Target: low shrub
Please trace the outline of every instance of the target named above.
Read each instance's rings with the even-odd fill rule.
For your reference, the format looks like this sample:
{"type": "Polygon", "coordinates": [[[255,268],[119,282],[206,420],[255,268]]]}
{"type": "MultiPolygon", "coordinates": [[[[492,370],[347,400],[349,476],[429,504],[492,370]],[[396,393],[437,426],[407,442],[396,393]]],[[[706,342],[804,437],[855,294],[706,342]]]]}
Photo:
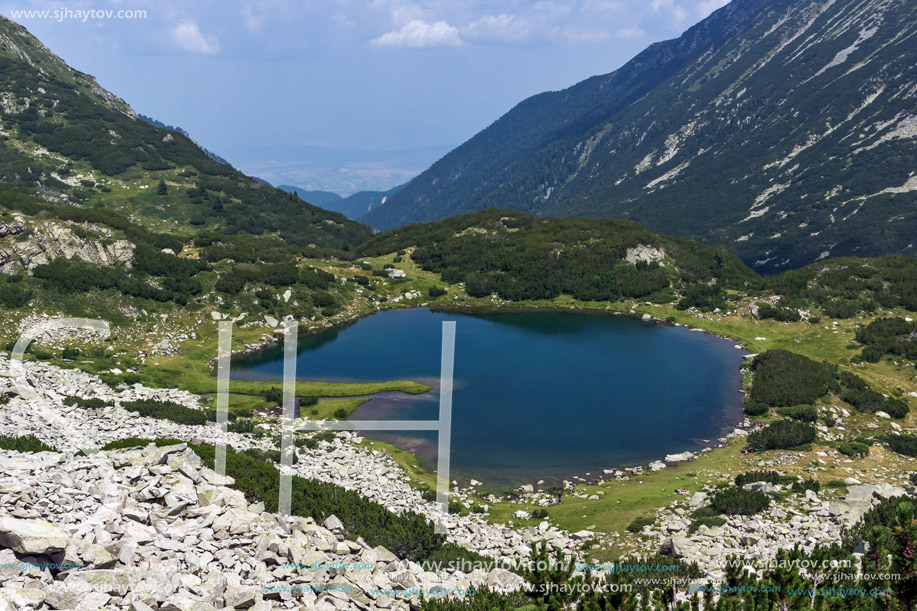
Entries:
{"type": "Polygon", "coordinates": [[[726,523],[726,519],[720,516],[711,516],[693,520],[688,527],[688,534],[694,534],[702,525],[710,528],[722,526],[726,523]]]}
{"type": "Polygon", "coordinates": [[[7,436],[0,436],[0,449],[26,453],[41,452],[57,452],[57,450],[43,442],[35,436],[30,435],[21,437],[7,436]]]}
{"type": "Polygon", "coordinates": [[[317,449],[321,441],[331,442],[337,435],[331,431],[323,431],[309,437],[302,437],[297,439],[295,443],[297,447],[305,447],[308,449],[317,449]]]}
{"type": "MultiPolygon", "coordinates": [[[[280,464],[281,460],[281,450],[262,450],[255,448],[251,448],[243,450],[242,454],[264,462],[280,464]]],[[[291,464],[296,464],[298,459],[297,454],[293,453],[291,455],[291,464]]]]}
{"type": "Polygon", "coordinates": [[[906,456],[913,457],[917,456],[917,435],[909,434],[902,434],[900,435],[885,435],[880,438],[892,451],[906,456]]]}
{"type": "Polygon", "coordinates": [[[840,382],[843,388],[841,398],[859,411],[866,413],[875,413],[879,411],[884,411],[894,418],[904,418],[909,412],[909,407],[905,401],[885,396],[873,390],[864,379],[849,372],[842,372],[840,376],[840,382]]]}
{"type": "Polygon", "coordinates": [[[754,515],[764,510],[770,505],[771,499],[763,492],[736,487],[731,487],[717,493],[711,501],[711,506],[721,514],[734,515],[754,515]]]}
{"type": "Polygon", "coordinates": [[[734,481],[737,486],[743,486],[750,483],[761,482],[766,482],[772,484],[777,484],[781,482],[781,475],[775,471],[751,471],[737,475],[734,481]]]}
{"type": "Polygon", "coordinates": [[[168,438],[150,439],[131,437],[112,441],[106,444],[101,449],[104,451],[140,447],[144,447],[152,443],[158,447],[162,447],[172,445],[177,445],[185,442],[181,440],[168,438]]]}
{"type": "Polygon", "coordinates": [[[212,411],[190,409],[174,402],[150,400],[141,400],[122,403],[122,407],[126,410],[147,417],[172,421],[179,424],[192,425],[203,425],[214,419],[212,411]]]}
{"type": "Polygon", "coordinates": [[[812,490],[817,493],[820,489],[820,484],[817,480],[811,479],[801,481],[797,480],[792,484],[791,491],[798,493],[803,493],[807,490],[812,490]]]}
{"type": "Polygon", "coordinates": [[[803,422],[814,423],[818,417],[818,412],[812,405],[797,405],[795,406],[790,406],[780,407],[776,409],[778,413],[789,418],[803,422]]]}
{"type": "Polygon", "coordinates": [[[422,498],[428,502],[435,502],[437,496],[436,491],[430,488],[429,486],[423,485],[418,488],[422,498]]]}
{"type": "Polygon", "coordinates": [[[867,444],[858,442],[845,441],[838,444],[837,448],[839,452],[849,457],[856,458],[861,458],[869,455],[870,449],[867,444]]]}
{"type": "Polygon", "coordinates": [[[238,419],[234,422],[227,424],[227,431],[230,432],[242,434],[253,434],[256,430],[256,424],[253,420],[247,419],[238,419]]]}
{"type": "Polygon", "coordinates": [[[750,403],[745,405],[744,411],[747,416],[766,416],[769,412],[769,408],[767,404],[763,403],[750,403]]]}
{"type": "Polygon", "coordinates": [[[834,374],[834,367],[826,363],[820,363],[801,355],[784,350],[774,349],[761,354],[753,359],[752,368],[754,375],[750,396],[753,402],[765,403],[772,407],[811,404],[838,386],[834,374]]]}
{"type": "Polygon", "coordinates": [[[762,429],[748,434],[748,443],[753,447],[766,450],[791,448],[812,442],[816,439],[817,433],[816,429],[808,424],[792,420],[783,420],[773,423],[762,429]]]}
{"type": "Polygon", "coordinates": [[[343,408],[339,408],[334,411],[334,417],[339,420],[343,420],[347,418],[348,414],[347,410],[343,408]]]}
{"type": "Polygon", "coordinates": [[[713,517],[718,517],[721,515],[717,510],[710,506],[704,506],[697,509],[691,514],[692,518],[697,519],[701,519],[713,517]]]}
{"type": "Polygon", "coordinates": [[[530,514],[532,518],[537,519],[544,519],[548,517],[548,513],[546,509],[542,508],[536,508],[530,514]]]}
{"type": "Polygon", "coordinates": [[[93,398],[87,399],[75,396],[68,396],[62,401],[66,405],[89,409],[94,409],[106,407],[110,407],[114,404],[112,402],[103,400],[99,398],[93,398]]]}
{"type": "Polygon", "coordinates": [[[649,526],[655,523],[655,521],[653,518],[645,517],[638,517],[631,522],[626,528],[629,532],[638,534],[642,532],[642,531],[645,526],[649,526]]]}

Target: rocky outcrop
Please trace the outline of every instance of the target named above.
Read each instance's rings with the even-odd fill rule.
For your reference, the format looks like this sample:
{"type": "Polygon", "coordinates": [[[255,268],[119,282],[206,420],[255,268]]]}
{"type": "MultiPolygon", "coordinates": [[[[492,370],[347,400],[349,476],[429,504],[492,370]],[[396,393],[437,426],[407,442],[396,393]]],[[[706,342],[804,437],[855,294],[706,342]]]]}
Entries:
{"type": "Polygon", "coordinates": [[[692,534],[687,533],[691,520],[690,513],[707,504],[708,493],[697,492],[686,501],[660,510],[656,525],[643,529],[649,544],[645,549],[646,553],[656,551],[695,562],[715,583],[723,579],[727,556],[740,556],[753,566],[763,566],[774,559],[779,549],[788,549],[798,545],[807,553],[819,545],[832,545],[840,540],[842,530],[857,523],[863,515],[881,500],[907,494],[905,489],[888,483],[879,482],[849,486],[843,499],[823,500],[812,490],[772,504],[764,513],[752,516],[724,516],[726,523],[720,526],[709,527],[703,524],[692,534]]]}
{"type": "Polygon", "coordinates": [[[654,262],[663,263],[665,256],[665,252],[662,248],[657,248],[651,245],[644,245],[640,244],[635,247],[627,249],[625,258],[629,263],[636,264],[638,261],[648,263],[654,262]]]}
{"type": "MultiPolygon", "coordinates": [[[[20,215],[15,215],[14,220],[0,223],[0,256],[0,273],[13,274],[23,271],[30,272],[37,266],[61,257],[68,259],[84,261],[100,265],[123,265],[129,267],[133,260],[134,245],[126,240],[111,240],[81,237],[74,229],[74,225],[54,221],[30,222],[20,215]]],[[[92,227],[93,233],[97,233],[103,238],[111,234],[110,230],[100,227],[92,227]]]]}

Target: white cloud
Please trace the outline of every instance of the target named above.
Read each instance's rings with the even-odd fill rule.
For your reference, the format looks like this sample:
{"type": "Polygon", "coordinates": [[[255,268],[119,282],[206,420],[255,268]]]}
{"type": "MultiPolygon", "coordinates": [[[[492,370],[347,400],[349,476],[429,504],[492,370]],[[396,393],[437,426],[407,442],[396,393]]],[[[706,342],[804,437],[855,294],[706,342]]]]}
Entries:
{"type": "Polygon", "coordinates": [[[288,0],[258,0],[257,2],[244,4],[240,10],[244,25],[249,30],[255,32],[261,31],[266,23],[282,21],[293,18],[296,12],[295,8],[292,6],[288,0]]]}
{"type": "Polygon", "coordinates": [[[580,28],[572,26],[565,26],[559,33],[562,39],[572,42],[580,42],[591,43],[603,41],[608,39],[609,35],[607,31],[591,28],[580,28]]]}
{"type": "Polygon", "coordinates": [[[638,27],[629,27],[627,28],[622,28],[616,31],[617,36],[621,38],[633,39],[638,38],[645,36],[645,32],[642,28],[638,27]]]}
{"type": "Polygon", "coordinates": [[[512,41],[523,41],[531,36],[531,23],[527,20],[514,15],[501,14],[499,15],[486,15],[462,28],[460,33],[466,38],[478,40],[491,40],[503,42],[512,41]]]}
{"type": "Polygon", "coordinates": [[[377,48],[389,47],[410,48],[425,48],[459,46],[463,43],[457,28],[450,25],[445,21],[440,21],[429,23],[421,19],[415,19],[403,25],[399,30],[390,32],[370,41],[370,45],[377,48]]]}
{"type": "Polygon", "coordinates": [[[245,27],[251,31],[260,31],[265,22],[265,17],[264,13],[256,14],[252,7],[248,6],[243,6],[241,12],[245,26],[245,27]]]}
{"type": "Polygon", "coordinates": [[[205,36],[195,21],[188,20],[177,23],[171,30],[171,38],[174,44],[180,49],[186,51],[210,54],[215,53],[219,51],[219,43],[216,37],[212,35],[205,36]]]}

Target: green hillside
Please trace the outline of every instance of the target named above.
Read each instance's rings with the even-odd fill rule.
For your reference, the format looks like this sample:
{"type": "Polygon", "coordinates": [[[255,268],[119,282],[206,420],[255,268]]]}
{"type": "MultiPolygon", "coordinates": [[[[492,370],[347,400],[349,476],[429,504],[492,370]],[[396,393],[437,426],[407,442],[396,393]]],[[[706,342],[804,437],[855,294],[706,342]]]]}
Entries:
{"type": "Polygon", "coordinates": [[[23,28],[0,17],[0,99],[2,103],[0,142],[0,181],[7,188],[61,204],[114,211],[148,228],[182,234],[203,230],[232,234],[270,235],[298,246],[347,249],[369,237],[369,229],[339,215],[310,205],[289,194],[259,182],[213,159],[182,133],[155,127],[139,119],[126,103],[98,86],[93,78],[70,69],[23,28]]]}

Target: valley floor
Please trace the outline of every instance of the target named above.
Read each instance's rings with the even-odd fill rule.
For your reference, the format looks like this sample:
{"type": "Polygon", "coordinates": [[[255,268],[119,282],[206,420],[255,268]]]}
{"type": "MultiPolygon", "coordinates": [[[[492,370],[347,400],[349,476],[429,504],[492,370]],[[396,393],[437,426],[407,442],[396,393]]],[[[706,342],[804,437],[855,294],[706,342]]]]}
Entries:
{"type": "MultiPolygon", "coordinates": [[[[823,486],[820,498],[790,498],[764,521],[731,520],[724,528],[719,556],[748,551],[741,539],[757,540],[756,549],[762,558],[772,555],[776,545],[798,542],[810,545],[834,536],[850,512],[827,510],[827,501],[844,501],[856,485],[879,481],[902,487],[915,461],[876,446],[866,458],[851,459],[838,453],[830,442],[856,431],[915,430],[916,409],[899,424],[850,410],[832,396],[821,405],[839,417],[831,429],[822,426],[822,439],[808,452],[780,451],[743,455],[741,435],[728,440],[726,447],[703,452],[691,461],[628,473],[611,469],[600,477],[573,481],[573,489],[560,504],[546,508],[547,520],[530,517],[542,498],[536,491],[513,500],[478,495],[474,487],[461,482],[458,494],[466,514],[455,519],[472,520],[481,533],[455,540],[485,553],[522,547],[534,537],[555,532],[564,549],[580,548],[597,561],[611,560],[625,554],[653,552],[675,544],[687,558],[695,558],[708,533],[687,535],[687,520],[678,518],[718,485],[745,471],[775,468],[788,475],[817,479],[823,486]],[[634,533],[625,528],[640,517],[653,519],[654,524],[634,533]],[[804,515],[804,528],[793,528],[788,537],[781,524],[794,524],[791,515],[804,515]],[[687,488],[689,496],[674,495],[677,488],[687,488]],[[468,513],[472,508],[485,513],[468,513]]],[[[437,300],[425,299],[427,289],[443,285],[437,276],[421,270],[408,260],[395,266],[405,270],[410,282],[394,285],[385,304],[358,298],[345,305],[341,313],[320,324],[302,321],[303,328],[340,324],[383,308],[423,305],[468,308],[516,307],[585,309],[647,317],[728,337],[753,354],[780,347],[855,371],[881,392],[913,398],[917,395],[917,375],[912,364],[884,361],[874,364],[851,365],[850,359],[860,348],[852,343],[855,327],[872,319],[864,317],[813,324],[754,320],[739,306],[731,313],[703,314],[650,303],[583,303],[564,297],[545,302],[509,303],[494,299],[473,299],[459,292],[437,300]]],[[[176,308],[166,316],[137,317],[131,324],[114,329],[111,341],[93,344],[97,347],[118,346],[91,352],[94,356],[59,365],[101,375],[101,380],[116,383],[133,374],[129,382],[199,394],[202,406],[212,405],[216,382],[210,371],[216,349],[217,318],[176,308]]],[[[337,469],[322,461],[307,473],[310,477],[329,478],[373,496],[373,486],[352,477],[356,470],[339,468],[362,454],[359,446],[386,450],[398,466],[399,492],[383,498],[403,507],[418,505],[418,495],[405,486],[434,486],[435,476],[425,472],[411,454],[377,442],[353,442],[341,435],[328,459],[337,469]]],[[[306,417],[327,418],[341,407],[350,414],[362,401],[351,397],[392,390],[421,393],[430,387],[409,381],[355,385],[299,381],[296,394],[322,396],[313,413],[303,413],[306,417]]],[[[279,321],[247,321],[234,328],[233,350],[250,351],[276,340],[279,321]]],[[[269,382],[231,382],[230,410],[264,410],[273,405],[260,395],[273,386],[269,382]]],[[[93,423],[106,441],[130,433],[104,417],[93,423]]],[[[10,341],[20,332],[22,321],[5,320],[1,334],[10,341]]],[[[31,430],[25,420],[8,421],[7,432],[31,430]]],[[[73,343],[46,337],[41,346],[51,348],[73,343]]],[[[342,270],[321,261],[308,262],[338,273],[342,270]]],[[[150,435],[168,436],[176,431],[150,431],[150,435]]],[[[373,263],[391,262],[392,256],[373,259],[373,263]]],[[[185,439],[201,433],[184,431],[185,439]]],[[[255,444],[270,443],[262,437],[255,444]]]]}

